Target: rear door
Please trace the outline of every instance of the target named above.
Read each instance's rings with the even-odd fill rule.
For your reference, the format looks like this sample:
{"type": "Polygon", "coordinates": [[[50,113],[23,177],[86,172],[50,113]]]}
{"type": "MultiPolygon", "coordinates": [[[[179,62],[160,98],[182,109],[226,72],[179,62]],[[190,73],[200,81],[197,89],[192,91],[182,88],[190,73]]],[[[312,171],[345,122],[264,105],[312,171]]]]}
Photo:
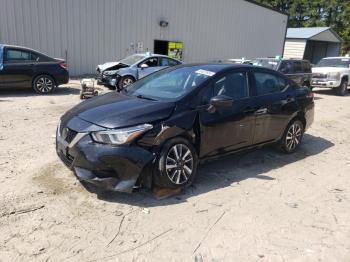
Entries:
{"type": "Polygon", "coordinates": [[[289,84],[290,80],[280,74],[270,71],[266,71],[262,69],[253,69],[252,73],[253,75],[255,89],[254,100],[255,127],[254,132],[253,144],[259,144],[275,140],[281,136],[292,115],[297,111],[296,100],[294,96],[293,89],[289,84]]]}
{"type": "Polygon", "coordinates": [[[2,74],[2,85],[6,87],[30,87],[33,74],[33,70],[35,61],[33,61],[31,52],[27,50],[16,48],[4,48],[4,62],[2,74]]]}
{"type": "Polygon", "coordinates": [[[138,79],[140,79],[148,75],[161,69],[162,69],[159,64],[159,58],[157,57],[150,57],[152,58],[148,58],[140,63],[139,62],[138,69],[138,79]],[[145,68],[141,67],[143,65],[148,65],[145,68]]]}
{"type": "Polygon", "coordinates": [[[243,147],[249,146],[252,142],[254,119],[253,112],[248,109],[252,107],[249,86],[250,88],[248,73],[246,70],[234,70],[217,77],[209,85],[200,96],[202,106],[199,115],[201,135],[201,157],[225,153],[243,147]],[[232,98],[233,103],[231,108],[218,108],[213,112],[208,112],[209,103],[211,98],[218,95],[224,95],[232,98]]]}

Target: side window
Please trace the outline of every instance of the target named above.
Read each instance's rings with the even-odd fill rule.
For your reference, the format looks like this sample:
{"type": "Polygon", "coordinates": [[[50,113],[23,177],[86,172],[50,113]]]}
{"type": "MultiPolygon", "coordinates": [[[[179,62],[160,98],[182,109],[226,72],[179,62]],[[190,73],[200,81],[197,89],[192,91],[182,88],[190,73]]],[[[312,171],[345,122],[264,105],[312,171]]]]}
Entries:
{"type": "Polygon", "coordinates": [[[280,67],[278,71],[279,71],[284,74],[288,74],[293,73],[293,64],[289,61],[282,61],[280,67]]]}
{"type": "Polygon", "coordinates": [[[169,59],[169,66],[175,66],[181,64],[177,61],[172,59],[169,59]]]}
{"type": "Polygon", "coordinates": [[[261,72],[254,72],[254,75],[256,86],[257,95],[259,96],[268,94],[277,93],[282,91],[286,88],[288,84],[286,80],[286,79],[283,78],[273,74],[261,72]]]}
{"type": "Polygon", "coordinates": [[[247,72],[230,72],[213,83],[210,88],[205,91],[202,96],[202,104],[208,104],[211,98],[218,95],[223,95],[231,97],[233,100],[237,100],[245,98],[249,96],[248,87],[247,76],[247,72]]]}
{"type": "Polygon", "coordinates": [[[307,73],[311,73],[311,66],[308,62],[304,61],[302,61],[302,64],[303,72],[307,73]]]}
{"type": "Polygon", "coordinates": [[[31,53],[29,52],[24,51],[16,49],[7,49],[6,56],[6,61],[30,61],[31,59],[31,53]]]}
{"type": "Polygon", "coordinates": [[[169,59],[167,58],[160,58],[160,66],[170,66],[169,61],[169,59]]]}
{"type": "Polygon", "coordinates": [[[145,64],[149,66],[150,67],[157,67],[158,65],[158,58],[154,57],[152,58],[150,58],[143,62],[142,64],[145,64]]]}
{"type": "Polygon", "coordinates": [[[303,71],[301,61],[294,61],[294,67],[295,73],[302,73],[303,71]]]}
{"type": "Polygon", "coordinates": [[[38,61],[43,60],[39,58],[42,58],[37,54],[32,52],[31,55],[31,60],[34,61],[38,61]]]}

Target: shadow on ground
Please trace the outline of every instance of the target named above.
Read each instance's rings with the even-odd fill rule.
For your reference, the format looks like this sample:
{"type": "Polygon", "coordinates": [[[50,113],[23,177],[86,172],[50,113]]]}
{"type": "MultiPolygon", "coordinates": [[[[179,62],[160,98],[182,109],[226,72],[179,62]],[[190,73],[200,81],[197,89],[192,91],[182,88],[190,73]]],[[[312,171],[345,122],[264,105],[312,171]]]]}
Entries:
{"type": "Polygon", "coordinates": [[[248,179],[275,180],[265,174],[271,170],[277,170],[282,167],[287,165],[321,153],[334,145],[333,143],[323,138],[305,134],[302,146],[293,154],[285,154],[281,153],[273,147],[268,147],[258,150],[247,152],[234,154],[209,163],[204,164],[200,166],[194,183],[181,194],[176,196],[161,200],[157,200],[149,191],[142,191],[131,194],[126,194],[115,192],[109,192],[95,191],[99,199],[105,201],[123,203],[135,206],[146,207],[158,206],[175,204],[186,201],[190,197],[206,193],[214,190],[231,186],[233,182],[238,182],[248,179]]]}
{"type": "MultiPolygon", "coordinates": [[[[37,93],[33,90],[29,88],[1,88],[0,91],[0,102],[5,100],[1,99],[3,98],[20,97],[27,97],[44,96],[48,97],[53,96],[77,95],[80,93],[80,86],[76,85],[69,85],[65,86],[61,86],[56,88],[52,93],[46,94],[39,94],[37,93]]],[[[8,99],[4,101],[9,101],[8,99]]]]}

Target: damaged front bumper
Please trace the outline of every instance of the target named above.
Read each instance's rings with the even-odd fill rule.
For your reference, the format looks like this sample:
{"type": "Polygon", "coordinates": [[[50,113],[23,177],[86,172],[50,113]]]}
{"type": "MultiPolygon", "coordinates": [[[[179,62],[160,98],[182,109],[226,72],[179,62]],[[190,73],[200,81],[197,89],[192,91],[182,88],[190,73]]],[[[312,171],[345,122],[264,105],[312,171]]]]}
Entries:
{"type": "Polygon", "coordinates": [[[132,144],[128,145],[116,146],[101,144],[94,142],[89,134],[93,129],[89,123],[76,117],[70,121],[66,127],[59,127],[56,136],[56,152],[65,165],[72,170],[78,179],[86,182],[91,183],[108,190],[126,192],[131,192],[136,185],[146,166],[155,159],[155,154],[137,145],[132,144]]]}

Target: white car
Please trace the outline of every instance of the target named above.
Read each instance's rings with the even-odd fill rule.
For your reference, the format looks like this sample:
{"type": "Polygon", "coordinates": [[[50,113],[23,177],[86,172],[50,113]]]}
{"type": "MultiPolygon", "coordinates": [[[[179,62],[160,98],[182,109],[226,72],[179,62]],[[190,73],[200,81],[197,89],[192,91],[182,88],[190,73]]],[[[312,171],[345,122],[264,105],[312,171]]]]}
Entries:
{"type": "Polygon", "coordinates": [[[335,90],[338,95],[344,96],[347,92],[349,82],[350,70],[350,57],[327,57],[329,58],[324,58],[320,60],[320,61],[316,66],[312,68],[312,87],[331,88],[335,90]]]}

